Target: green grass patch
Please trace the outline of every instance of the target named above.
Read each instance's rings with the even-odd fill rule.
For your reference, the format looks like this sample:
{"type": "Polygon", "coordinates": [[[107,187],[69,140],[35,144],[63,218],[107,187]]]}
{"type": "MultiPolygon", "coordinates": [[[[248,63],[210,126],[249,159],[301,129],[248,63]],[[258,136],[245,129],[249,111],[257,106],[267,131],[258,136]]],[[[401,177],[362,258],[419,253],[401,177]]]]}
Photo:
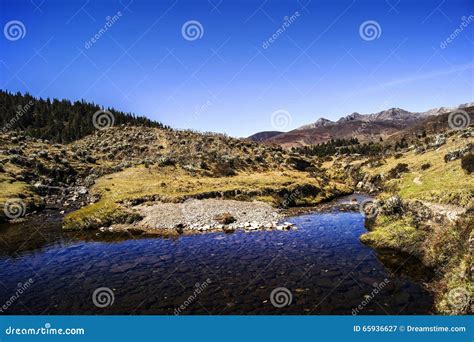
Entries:
{"type": "Polygon", "coordinates": [[[416,154],[412,151],[403,154],[400,158],[396,159],[393,157],[386,159],[386,163],[380,167],[372,168],[363,167],[363,171],[370,174],[382,174],[387,175],[390,170],[400,163],[408,164],[409,172],[402,175],[400,179],[393,179],[386,182],[387,188],[396,189],[401,198],[406,199],[413,199],[424,200],[442,204],[451,204],[465,206],[469,204],[473,197],[474,193],[474,175],[469,175],[462,169],[460,159],[445,163],[444,156],[447,152],[464,147],[469,142],[474,143],[474,139],[467,139],[454,141],[450,139],[447,144],[436,150],[432,150],[422,154],[416,154]],[[423,170],[422,165],[430,163],[429,168],[423,170]]]}
{"type": "Polygon", "coordinates": [[[389,248],[399,250],[420,257],[423,243],[426,237],[426,232],[415,227],[411,216],[406,216],[399,218],[382,215],[378,215],[375,221],[373,230],[360,236],[360,240],[364,243],[377,248],[389,248]]]}

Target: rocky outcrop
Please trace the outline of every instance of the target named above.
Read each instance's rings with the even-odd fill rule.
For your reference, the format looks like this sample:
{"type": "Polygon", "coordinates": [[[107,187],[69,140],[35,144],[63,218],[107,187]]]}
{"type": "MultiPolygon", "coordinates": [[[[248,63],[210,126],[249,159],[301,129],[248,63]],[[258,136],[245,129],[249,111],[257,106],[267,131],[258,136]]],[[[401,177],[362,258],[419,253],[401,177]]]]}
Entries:
{"type": "Polygon", "coordinates": [[[446,162],[450,162],[461,158],[465,155],[469,153],[474,149],[474,145],[470,143],[464,147],[464,148],[448,152],[444,157],[444,161],[446,162]]]}
{"type": "Polygon", "coordinates": [[[370,193],[368,194],[373,194],[378,192],[382,189],[380,187],[382,183],[382,179],[380,175],[379,174],[373,175],[365,174],[362,180],[357,183],[356,188],[360,191],[370,193]]]}

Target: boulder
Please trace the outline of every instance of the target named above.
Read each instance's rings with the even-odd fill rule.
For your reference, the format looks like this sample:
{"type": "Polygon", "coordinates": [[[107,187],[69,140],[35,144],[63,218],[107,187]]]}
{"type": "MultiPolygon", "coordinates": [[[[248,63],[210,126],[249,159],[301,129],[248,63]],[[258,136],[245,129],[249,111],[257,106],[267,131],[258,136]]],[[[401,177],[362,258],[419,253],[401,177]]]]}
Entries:
{"type": "Polygon", "coordinates": [[[403,214],[404,210],[403,202],[402,202],[401,198],[397,195],[395,195],[385,200],[382,207],[384,214],[391,215],[398,215],[403,214]]]}
{"type": "Polygon", "coordinates": [[[435,141],[433,145],[435,147],[439,147],[445,144],[446,142],[446,136],[444,134],[440,134],[436,136],[435,141]]]}

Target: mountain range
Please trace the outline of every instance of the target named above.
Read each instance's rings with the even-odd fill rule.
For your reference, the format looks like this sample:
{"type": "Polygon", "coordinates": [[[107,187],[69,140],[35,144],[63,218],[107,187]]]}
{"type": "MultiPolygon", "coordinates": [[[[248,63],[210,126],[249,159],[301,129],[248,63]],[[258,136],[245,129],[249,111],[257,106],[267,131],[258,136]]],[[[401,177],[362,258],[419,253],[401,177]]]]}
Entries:
{"type": "Polygon", "coordinates": [[[431,109],[424,112],[412,112],[399,108],[392,108],[375,113],[369,114],[363,114],[355,112],[343,117],[336,121],[332,121],[325,118],[320,118],[314,122],[300,127],[294,130],[288,132],[268,131],[259,132],[248,137],[248,139],[254,141],[274,143],[287,148],[319,144],[332,139],[349,138],[354,137],[358,138],[360,142],[376,141],[387,138],[408,128],[414,126],[431,117],[474,106],[474,103],[467,103],[454,107],[443,107],[431,109]]]}

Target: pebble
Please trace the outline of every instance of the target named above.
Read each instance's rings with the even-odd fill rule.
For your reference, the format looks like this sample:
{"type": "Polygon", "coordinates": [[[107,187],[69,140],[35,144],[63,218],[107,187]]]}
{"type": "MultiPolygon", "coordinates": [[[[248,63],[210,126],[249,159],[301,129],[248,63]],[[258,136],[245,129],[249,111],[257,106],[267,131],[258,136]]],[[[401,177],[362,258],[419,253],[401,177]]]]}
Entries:
{"type": "Polygon", "coordinates": [[[154,204],[140,205],[133,207],[143,216],[142,220],[134,224],[134,227],[138,229],[143,228],[147,230],[168,229],[173,229],[178,225],[182,228],[182,232],[190,231],[199,232],[213,232],[218,231],[231,232],[235,230],[253,231],[270,230],[276,229],[283,230],[288,230],[295,225],[289,222],[282,222],[278,221],[281,216],[280,212],[276,209],[265,203],[259,202],[247,202],[231,200],[205,199],[201,200],[190,199],[182,203],[167,203],[157,202],[154,204]],[[237,221],[227,225],[216,221],[215,217],[223,213],[230,213],[237,221]]]}

